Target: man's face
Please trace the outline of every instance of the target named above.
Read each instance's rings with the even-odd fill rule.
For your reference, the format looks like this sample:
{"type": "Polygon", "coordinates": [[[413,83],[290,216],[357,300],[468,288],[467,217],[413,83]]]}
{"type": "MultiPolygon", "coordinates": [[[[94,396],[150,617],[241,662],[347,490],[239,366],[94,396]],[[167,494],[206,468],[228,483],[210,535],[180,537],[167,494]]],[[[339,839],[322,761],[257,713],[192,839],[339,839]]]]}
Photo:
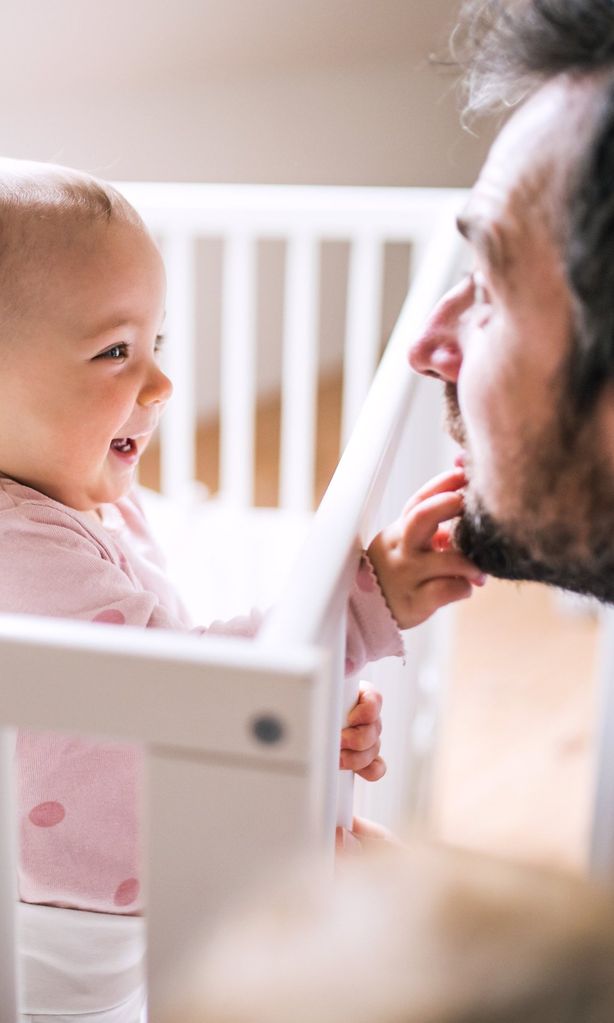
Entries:
{"type": "Polygon", "coordinates": [[[483,570],[502,577],[540,580],[609,599],[614,598],[614,556],[610,555],[614,493],[614,475],[605,442],[604,418],[612,405],[608,389],[592,413],[580,420],[570,412],[567,371],[573,336],[572,300],[556,238],[564,234],[564,193],[573,147],[583,142],[597,90],[591,83],[573,84],[562,76],[542,88],[509,122],[495,143],[458,225],[474,250],[474,272],[443,298],[433,313],[422,336],[410,347],[409,360],[415,370],[444,380],[450,432],[463,449],[468,481],[465,511],[456,531],[458,545],[483,570]]]}

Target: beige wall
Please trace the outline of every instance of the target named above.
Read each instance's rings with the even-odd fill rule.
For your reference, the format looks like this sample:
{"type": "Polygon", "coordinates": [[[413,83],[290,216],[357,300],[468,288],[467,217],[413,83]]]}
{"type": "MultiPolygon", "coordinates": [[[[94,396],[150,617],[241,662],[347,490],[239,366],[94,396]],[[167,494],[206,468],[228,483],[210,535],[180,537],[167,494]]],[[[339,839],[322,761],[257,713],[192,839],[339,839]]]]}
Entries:
{"type": "MultiPolygon", "coordinates": [[[[468,185],[473,181],[488,142],[461,130],[452,77],[429,63],[428,55],[447,41],[457,7],[455,0],[103,0],[4,0],[0,72],[0,148],[5,155],[67,163],[110,179],[383,185],[468,185]]],[[[216,407],[218,360],[216,330],[204,325],[218,316],[219,275],[210,260],[208,278],[204,259],[200,288],[198,399],[202,411],[216,407]]],[[[270,255],[260,316],[259,386],[262,393],[275,388],[279,375],[281,320],[275,274],[280,275],[279,253],[270,255]]],[[[321,352],[328,368],[339,364],[343,338],[343,311],[339,296],[344,287],[343,254],[326,253],[323,265],[321,352]]],[[[391,272],[402,283],[385,300],[383,336],[394,322],[404,288],[402,253],[391,272]]]]}
{"type": "Polygon", "coordinates": [[[487,142],[461,131],[451,79],[428,65],[428,55],[448,37],[457,5],[449,0],[162,0],[105,0],[105,4],[72,0],[11,0],[3,5],[0,134],[4,154],[66,162],[112,178],[405,185],[464,185],[473,181],[487,142]]]}

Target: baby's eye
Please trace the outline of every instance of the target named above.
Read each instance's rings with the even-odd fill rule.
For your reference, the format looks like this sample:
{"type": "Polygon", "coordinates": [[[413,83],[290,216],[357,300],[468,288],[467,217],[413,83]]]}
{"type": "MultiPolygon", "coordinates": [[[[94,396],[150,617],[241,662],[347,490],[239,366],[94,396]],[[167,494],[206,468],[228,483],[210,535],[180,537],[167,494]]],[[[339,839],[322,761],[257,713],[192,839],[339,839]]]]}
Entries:
{"type": "Polygon", "coordinates": [[[100,358],[109,359],[113,361],[118,361],[126,357],[128,353],[128,345],[124,342],[112,346],[97,357],[100,358]]]}

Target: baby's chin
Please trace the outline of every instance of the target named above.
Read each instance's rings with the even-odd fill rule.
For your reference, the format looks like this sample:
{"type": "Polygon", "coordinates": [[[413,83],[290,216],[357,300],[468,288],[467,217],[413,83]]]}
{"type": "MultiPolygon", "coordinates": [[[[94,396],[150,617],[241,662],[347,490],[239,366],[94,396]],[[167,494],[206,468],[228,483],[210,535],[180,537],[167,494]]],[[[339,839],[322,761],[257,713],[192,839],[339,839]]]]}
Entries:
{"type": "Polygon", "coordinates": [[[65,499],[60,498],[61,502],[78,511],[85,513],[92,513],[99,517],[98,513],[101,506],[114,503],[127,495],[133,484],[133,478],[132,477],[120,483],[102,483],[98,485],[94,485],[85,490],[78,492],[68,492],[65,499]]]}

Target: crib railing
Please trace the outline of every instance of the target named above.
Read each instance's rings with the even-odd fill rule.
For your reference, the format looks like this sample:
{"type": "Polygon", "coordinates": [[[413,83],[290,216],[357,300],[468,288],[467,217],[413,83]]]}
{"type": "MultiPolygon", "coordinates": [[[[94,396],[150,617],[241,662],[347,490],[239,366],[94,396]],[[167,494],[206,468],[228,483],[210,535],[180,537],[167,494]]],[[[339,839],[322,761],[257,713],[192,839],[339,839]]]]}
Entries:
{"type": "MultiPolygon", "coordinates": [[[[364,534],[374,526],[377,508],[391,498],[398,510],[412,481],[406,428],[414,386],[404,356],[413,332],[457,268],[460,250],[451,229],[453,200],[438,207],[437,228],[379,374],[283,598],[257,642],[214,639],[23,617],[0,617],[0,660],[2,664],[1,749],[0,902],[4,920],[0,938],[0,1023],[14,1023],[18,1009],[15,939],[15,821],[11,811],[11,729],[22,727],[84,733],[144,743],[147,762],[147,893],[148,969],[151,1020],[172,993],[176,964],[199,936],[211,928],[224,907],[301,848],[330,844],[335,819],[338,733],[343,710],[352,693],[342,696],[344,611],[353,566],[364,534]]],[[[178,414],[168,418],[163,444],[166,490],[182,497],[193,478],[194,403],[189,399],[192,275],[189,239],[206,224],[221,231],[223,218],[215,202],[199,222],[192,205],[171,189],[164,196],[164,214],[157,213],[156,186],[147,186],[150,207],[144,210],[154,229],[164,234],[169,264],[169,320],[187,330],[186,348],[171,345],[178,414]]],[[[252,208],[249,191],[235,197],[237,222],[244,230],[274,231],[294,219],[297,231],[310,236],[326,204],[347,227],[364,214],[364,236],[383,213],[347,203],[339,209],[326,189],[300,217],[292,209],[252,208]]],[[[314,243],[295,238],[290,246],[294,297],[287,321],[308,325],[312,307],[314,243]]],[[[245,501],[250,496],[242,467],[253,442],[244,410],[234,419],[234,403],[227,397],[232,432],[242,456],[225,477],[232,500],[245,501]]],[[[250,246],[242,239],[228,249],[229,279],[239,282],[241,312],[234,321],[238,333],[248,330],[250,246]]],[[[286,371],[293,387],[311,399],[313,383],[304,368],[286,371]]],[[[293,457],[306,462],[297,424],[285,442],[293,457]]],[[[357,401],[369,375],[362,370],[347,391],[346,407],[357,401]]],[[[355,257],[363,275],[375,253],[364,240],[355,257]]],[[[433,217],[432,197],[426,194],[416,207],[418,223],[433,217]]],[[[287,503],[307,499],[286,473],[287,503]]],[[[365,310],[374,309],[375,285],[360,291],[365,310]]],[[[413,433],[414,450],[428,447],[429,437],[413,433]]],[[[399,229],[397,207],[390,212],[390,231],[399,229]]],[[[254,406],[253,380],[247,380],[244,393],[254,406]]],[[[292,401],[285,417],[296,414],[292,401]]]]}
{"type": "Polygon", "coordinates": [[[12,810],[11,726],[85,734],[146,744],[146,885],[148,954],[152,1015],[171,986],[176,964],[197,934],[210,928],[227,903],[237,899],[266,872],[278,870],[294,853],[323,843],[323,751],[328,725],[323,709],[331,676],[322,651],[283,643],[267,650],[245,641],[197,637],[159,631],[99,627],[78,622],[4,616],[0,618],[0,652],[2,667],[1,751],[0,906],[3,912],[0,934],[0,1023],[14,1023],[18,1017],[15,862],[16,824],[12,810]]]}
{"type": "MultiPolygon", "coordinates": [[[[311,530],[281,598],[269,616],[258,640],[268,646],[286,640],[323,647],[334,652],[336,685],[330,690],[334,703],[329,714],[339,727],[356,699],[358,679],[344,681],[345,611],[347,596],[361,550],[376,530],[383,507],[399,512],[421,474],[423,457],[434,458],[440,432],[429,433],[430,423],[410,423],[410,412],[420,380],[406,369],[409,340],[417,335],[446,285],[458,271],[463,252],[451,218],[444,218],[432,237],[349,440],[330,485],[317,512],[311,530]]],[[[403,664],[387,665],[387,718],[408,727],[407,691],[420,695],[420,676],[426,665],[440,660],[440,648],[431,630],[431,642],[423,643],[420,657],[403,664]]],[[[351,773],[334,771],[338,756],[336,739],[329,750],[327,828],[330,837],[335,820],[349,828],[352,814],[351,773]]],[[[396,787],[406,790],[412,779],[402,774],[397,763],[396,787]]],[[[404,734],[405,743],[411,747],[411,733],[404,734]]],[[[377,665],[366,674],[377,677],[377,665]]],[[[433,727],[436,707],[431,707],[433,727]]],[[[423,640],[430,634],[423,629],[423,640]]]]}
{"type": "Polygon", "coordinates": [[[256,313],[259,266],[258,242],[275,239],[285,243],[282,364],[280,369],[281,413],[279,506],[296,512],[313,509],[317,385],[323,357],[318,348],[330,342],[320,328],[320,267],[323,243],[342,242],[349,246],[345,311],[345,342],[339,355],[343,370],[342,426],[341,447],[345,444],[369,388],[382,348],[382,303],[386,285],[385,250],[390,243],[408,248],[408,277],[411,282],[438,222],[460,208],[465,196],[462,190],[430,189],[382,189],[134,183],[120,183],[121,190],[138,209],[158,239],[164,252],[168,278],[166,364],[176,392],[161,427],[161,486],[164,493],[176,499],[190,493],[195,474],[195,421],[197,412],[194,363],[197,330],[199,344],[220,345],[220,499],[246,508],[253,503],[255,412],[258,395],[256,364],[256,313]],[[209,238],[223,241],[220,339],[212,337],[197,322],[198,244],[209,238]]]}

